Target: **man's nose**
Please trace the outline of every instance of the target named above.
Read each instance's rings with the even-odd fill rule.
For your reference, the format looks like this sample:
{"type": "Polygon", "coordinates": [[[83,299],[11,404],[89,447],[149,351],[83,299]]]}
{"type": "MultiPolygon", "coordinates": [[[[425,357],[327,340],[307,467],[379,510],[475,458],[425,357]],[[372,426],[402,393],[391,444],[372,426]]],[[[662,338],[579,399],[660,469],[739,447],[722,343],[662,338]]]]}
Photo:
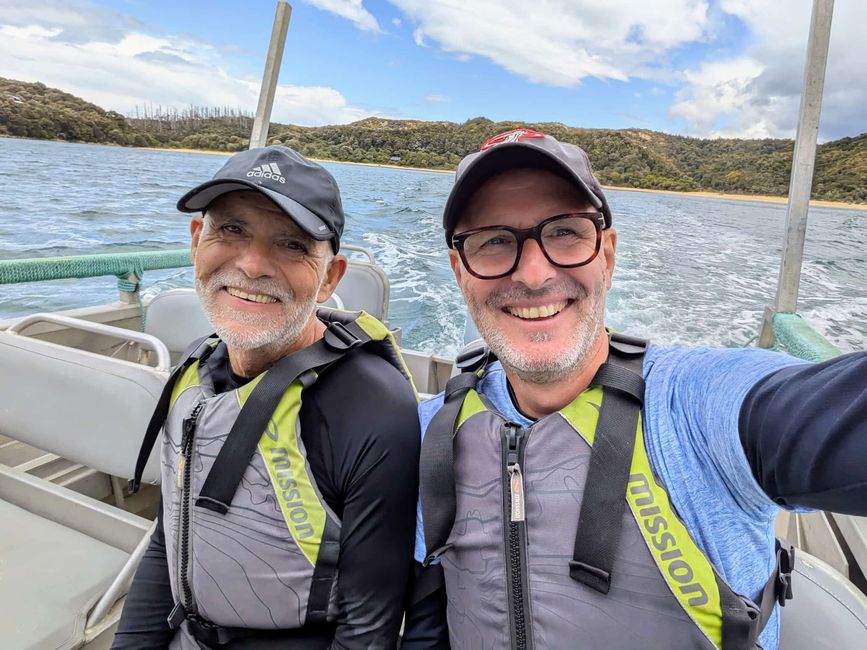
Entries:
{"type": "Polygon", "coordinates": [[[252,278],[269,277],[273,276],[275,271],[272,256],[273,251],[270,241],[265,241],[253,238],[249,240],[242,246],[236,259],[236,265],[247,277],[252,278]]]}
{"type": "Polygon", "coordinates": [[[533,239],[529,239],[524,242],[518,266],[510,278],[515,282],[519,282],[531,289],[541,288],[545,283],[555,277],[556,269],[545,256],[538,242],[533,239]]]}

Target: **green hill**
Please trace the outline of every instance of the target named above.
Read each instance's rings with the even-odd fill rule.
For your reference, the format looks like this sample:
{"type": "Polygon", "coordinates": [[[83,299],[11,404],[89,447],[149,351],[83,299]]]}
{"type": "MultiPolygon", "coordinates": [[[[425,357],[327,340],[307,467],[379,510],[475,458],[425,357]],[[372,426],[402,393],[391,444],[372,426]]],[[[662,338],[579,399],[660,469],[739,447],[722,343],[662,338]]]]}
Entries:
{"type": "Polygon", "coordinates": [[[0,135],[8,135],[21,137],[141,146],[146,146],[150,143],[147,137],[132,127],[123,115],[112,111],[107,111],[67,93],[38,83],[29,83],[0,78],[0,135]]]}
{"type": "MultiPolygon", "coordinates": [[[[273,123],[269,132],[269,143],[282,143],[314,158],[442,169],[453,169],[464,155],[477,150],[480,144],[497,133],[521,126],[530,126],[586,149],[599,178],[604,184],[637,188],[786,196],[794,142],[783,139],[698,139],[638,129],[611,130],[574,128],[558,123],[493,122],[482,116],[461,123],[369,118],[345,126],[305,127],[273,123]]],[[[112,143],[124,145],[239,151],[247,147],[253,116],[228,108],[190,107],[182,111],[143,109],[137,118],[126,118],[44,85],[0,79],[0,135],[112,143]]],[[[867,133],[819,145],[812,198],[867,204],[867,133]]]]}

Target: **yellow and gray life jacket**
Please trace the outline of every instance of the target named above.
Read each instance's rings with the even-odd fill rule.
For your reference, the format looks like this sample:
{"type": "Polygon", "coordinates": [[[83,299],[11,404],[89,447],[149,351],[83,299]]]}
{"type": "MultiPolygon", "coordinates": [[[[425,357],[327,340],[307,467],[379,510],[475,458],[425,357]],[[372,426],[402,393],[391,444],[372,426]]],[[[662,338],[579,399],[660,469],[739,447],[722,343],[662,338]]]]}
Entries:
{"type": "Polygon", "coordinates": [[[308,464],[300,430],[299,414],[304,394],[321,372],[340,362],[344,355],[359,348],[385,358],[412,382],[391,332],[380,322],[364,312],[352,313],[320,309],[317,316],[327,325],[324,337],[310,346],[284,357],[268,370],[238,389],[215,394],[212,377],[204,360],[215,350],[218,340],[209,336],[193,345],[171,375],[144,438],[131,488],[137,490],[145,464],[161,429],[163,433],[161,463],[163,522],[170,579],[175,603],[168,625],[177,630],[171,648],[198,649],[197,639],[215,647],[249,636],[279,636],[281,631],[332,623],[336,616],[336,586],[341,522],[324,500],[308,464]]]}
{"type": "Polygon", "coordinates": [[[791,596],[789,577],[793,558],[790,549],[777,545],[777,566],[758,604],[732,591],[691,537],[652,470],[645,448],[641,420],[644,392],[642,367],[647,341],[611,334],[609,360],[602,365],[588,388],[562,409],[525,428],[504,418],[475,388],[490,357],[477,350],[464,359],[465,370],[448,382],[444,404],[429,424],[422,446],[420,492],[428,565],[440,561],[448,595],[448,625],[452,649],[603,648],[613,650],[692,648],[727,650],[752,650],[775,604],[791,596]]]}

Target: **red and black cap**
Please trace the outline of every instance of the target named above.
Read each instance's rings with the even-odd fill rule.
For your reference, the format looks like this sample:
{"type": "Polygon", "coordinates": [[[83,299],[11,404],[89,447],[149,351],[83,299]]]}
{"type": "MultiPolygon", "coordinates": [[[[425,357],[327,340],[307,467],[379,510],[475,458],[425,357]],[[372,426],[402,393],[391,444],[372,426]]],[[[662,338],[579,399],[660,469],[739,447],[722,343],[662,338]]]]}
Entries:
{"type": "Polygon", "coordinates": [[[526,167],[547,169],[576,184],[596,209],[600,210],[604,216],[606,229],[612,225],[612,216],[606,198],[598,181],[593,174],[588,156],[581,148],[573,144],[560,142],[553,137],[532,129],[519,128],[498,135],[485,142],[479,151],[466,156],[460,163],[456,172],[455,182],[447,201],[443,216],[443,225],[448,246],[452,247],[452,237],[455,227],[467,201],[483,182],[495,175],[512,168],[526,167]]]}
{"type": "Polygon", "coordinates": [[[204,212],[213,200],[227,192],[247,190],[257,191],[268,197],[311,237],[317,240],[331,240],[334,251],[338,251],[345,220],[339,189],[333,176],[321,166],[308,160],[295,151],[285,146],[273,145],[237,153],[231,157],[212,179],[192,189],[178,201],[177,210],[188,213],[204,212]]]}

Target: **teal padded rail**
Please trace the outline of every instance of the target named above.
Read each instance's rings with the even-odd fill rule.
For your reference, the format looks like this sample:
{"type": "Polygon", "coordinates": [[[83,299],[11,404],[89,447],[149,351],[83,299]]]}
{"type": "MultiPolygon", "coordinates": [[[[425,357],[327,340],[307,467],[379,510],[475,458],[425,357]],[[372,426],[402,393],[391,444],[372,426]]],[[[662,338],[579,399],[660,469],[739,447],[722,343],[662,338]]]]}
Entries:
{"type": "MultiPolygon", "coordinates": [[[[192,265],[189,248],[164,251],[90,255],[12,260],[0,260],[0,284],[8,284],[65,279],[107,276],[116,275],[123,284],[130,275],[134,275],[140,280],[143,276],[143,271],[186,267],[192,265]]],[[[120,290],[135,290],[134,285],[124,284],[120,290]]]]}
{"type": "Polygon", "coordinates": [[[773,330],[779,347],[790,355],[811,361],[820,362],[841,355],[841,351],[815,331],[799,315],[791,313],[776,313],[773,317],[773,330]]]}

